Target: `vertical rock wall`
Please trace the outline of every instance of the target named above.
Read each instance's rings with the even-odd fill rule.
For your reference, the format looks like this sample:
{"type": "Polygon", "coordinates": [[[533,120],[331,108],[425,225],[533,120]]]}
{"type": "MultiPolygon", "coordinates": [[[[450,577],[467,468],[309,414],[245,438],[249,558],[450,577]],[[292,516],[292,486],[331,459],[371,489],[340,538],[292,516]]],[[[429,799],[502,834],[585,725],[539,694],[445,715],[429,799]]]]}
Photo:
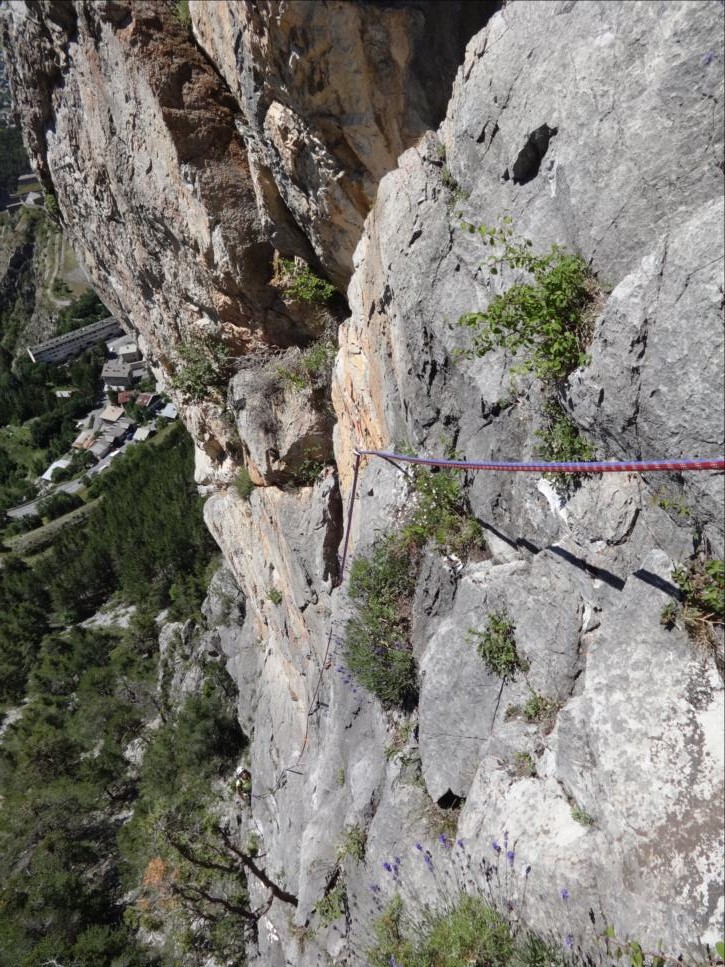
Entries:
{"type": "MultiPolygon", "coordinates": [[[[201,403],[182,399],[184,417],[200,448],[200,473],[211,490],[205,516],[246,596],[246,621],[237,641],[223,644],[240,687],[240,717],[252,735],[255,813],[268,863],[300,899],[294,922],[274,904],[260,933],[259,964],[365,963],[375,906],[399,888],[408,908],[467,886],[487,893],[493,874],[529,925],[599,958],[603,928],[699,961],[722,923],[722,682],[712,655],[696,650],[682,630],[662,627],[659,614],[676,593],[671,569],[704,543],[722,554],[722,475],[593,478],[562,504],[546,480],[478,474],[470,483],[471,506],[487,532],[488,556],[454,576],[434,551],[425,557],[412,614],[421,703],[411,722],[383,709],[346,673],[340,647],[350,609],[336,559],[350,491],[354,447],[403,443],[436,456],[451,445],[468,458],[525,459],[535,454],[544,394],[531,378],[510,379],[511,360],[499,351],[472,362],[455,355],[466,343],[458,316],[483,307],[515,277],[482,271],[483,249],[460,222],[496,224],[506,212],[539,252],[555,242],[582,254],[597,275],[602,295],[588,363],[569,378],[561,400],[602,458],[718,455],[722,451],[723,65],[720,3],[510,3],[462,48],[491,12],[486,4],[190,3],[195,42],[164,3],[106,1],[98,4],[13,4],[3,20],[14,91],[38,169],[56,191],[67,228],[100,291],[147,339],[162,370],[173,372],[181,339],[218,336],[239,362],[227,392],[201,403]],[[274,251],[305,258],[348,291],[350,315],[340,327],[331,409],[312,410],[308,393],[269,387],[280,352],[309,340],[313,327],[274,282],[274,251]],[[503,682],[486,669],[466,635],[504,607],[513,619],[528,673],[503,682]],[[327,435],[333,418],[336,462],[312,483],[288,475],[295,442],[327,435]],[[506,713],[535,690],[560,708],[547,728],[506,713]],[[436,844],[433,803],[459,800],[457,848],[436,844]],[[340,876],[347,886],[347,916],[324,927],[314,909],[340,876]],[[347,826],[366,830],[366,860],[338,857],[347,826]],[[246,501],[227,485],[243,456],[258,484],[246,501]],[[462,59],[442,126],[438,126],[456,58],[462,59]],[[518,775],[513,763],[529,755],[534,775],[518,775]],[[492,849],[493,840],[514,852],[512,865],[492,849]],[[382,864],[398,857],[399,883],[382,864]],[[431,850],[432,872],[415,842],[431,850]]],[[[394,467],[369,461],[361,477],[350,545],[359,554],[395,525],[412,495],[394,467]]]]}

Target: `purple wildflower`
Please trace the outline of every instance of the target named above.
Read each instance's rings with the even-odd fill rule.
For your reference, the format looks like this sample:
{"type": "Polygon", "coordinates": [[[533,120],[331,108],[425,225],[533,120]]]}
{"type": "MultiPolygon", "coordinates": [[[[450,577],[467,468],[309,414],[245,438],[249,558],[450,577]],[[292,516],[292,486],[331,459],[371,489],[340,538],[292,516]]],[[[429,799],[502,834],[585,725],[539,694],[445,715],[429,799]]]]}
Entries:
{"type": "Polygon", "coordinates": [[[491,844],[492,849],[498,854],[502,853],[501,852],[501,847],[495,839],[491,844]]]}
{"type": "Polygon", "coordinates": [[[572,934],[567,934],[564,939],[564,946],[568,949],[572,949],[574,944],[574,938],[572,934]]]}
{"type": "Polygon", "coordinates": [[[394,859],[394,864],[397,866],[399,866],[402,862],[401,858],[396,856],[394,859]]]}
{"type": "Polygon", "coordinates": [[[423,847],[421,843],[416,841],[415,845],[415,849],[419,851],[419,852],[423,852],[423,847]]]}
{"type": "Polygon", "coordinates": [[[565,902],[569,900],[570,896],[570,891],[565,887],[563,887],[559,890],[561,899],[565,902]]]}
{"type": "Polygon", "coordinates": [[[460,849],[464,849],[464,844],[463,840],[459,838],[459,839],[456,840],[456,844],[460,849]]]}
{"type": "Polygon", "coordinates": [[[444,833],[442,833],[438,836],[438,840],[443,846],[447,846],[448,842],[447,838],[444,833]]]}
{"type": "Polygon", "coordinates": [[[705,54],[702,59],[703,65],[709,65],[713,61],[714,57],[714,53],[711,51],[705,54]]]}
{"type": "Polygon", "coordinates": [[[429,869],[432,869],[432,858],[430,853],[426,852],[424,856],[424,860],[429,869]]]}
{"type": "Polygon", "coordinates": [[[515,856],[515,852],[512,850],[507,850],[506,857],[508,862],[510,866],[514,866],[515,856]]]}
{"type": "Polygon", "coordinates": [[[385,871],[389,873],[393,872],[392,871],[392,866],[389,862],[385,862],[382,864],[385,871]]]}

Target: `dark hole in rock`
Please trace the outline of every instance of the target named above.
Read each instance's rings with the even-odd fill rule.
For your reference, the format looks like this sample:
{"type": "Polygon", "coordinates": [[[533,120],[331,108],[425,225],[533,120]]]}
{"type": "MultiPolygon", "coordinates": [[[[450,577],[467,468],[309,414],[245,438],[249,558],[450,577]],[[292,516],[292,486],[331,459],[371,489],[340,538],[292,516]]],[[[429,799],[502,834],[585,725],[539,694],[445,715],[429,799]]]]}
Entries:
{"type": "Polygon", "coordinates": [[[535,178],[539,171],[541,162],[547,152],[551,138],[555,136],[558,130],[556,127],[550,128],[546,123],[529,134],[526,144],[519,154],[513,166],[513,178],[514,184],[526,184],[535,178]]]}
{"type": "Polygon", "coordinates": [[[437,804],[441,809],[448,810],[454,810],[459,808],[465,800],[463,798],[455,794],[449,789],[437,800],[437,804]]]}

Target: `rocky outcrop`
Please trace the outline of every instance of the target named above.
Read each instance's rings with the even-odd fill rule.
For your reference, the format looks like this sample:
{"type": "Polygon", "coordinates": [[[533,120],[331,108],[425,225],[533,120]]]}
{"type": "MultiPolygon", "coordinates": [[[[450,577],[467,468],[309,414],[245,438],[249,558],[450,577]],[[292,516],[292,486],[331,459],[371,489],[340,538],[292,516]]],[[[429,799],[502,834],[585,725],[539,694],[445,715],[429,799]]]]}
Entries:
{"type": "Polygon", "coordinates": [[[242,108],[240,127],[246,141],[259,208],[268,236],[278,248],[309,260],[311,252],[341,287],[349,282],[352,254],[382,175],[395,167],[397,156],[444,117],[451,86],[468,40],[500,5],[490,0],[477,3],[373,3],[363,5],[331,0],[319,4],[296,0],[287,3],[228,0],[214,4],[191,0],[189,7],[196,38],[223,75],[242,108]]]}
{"type": "MultiPolygon", "coordinates": [[[[498,225],[505,214],[539,252],[556,243],[585,257],[598,281],[599,300],[588,361],[557,389],[560,403],[602,458],[708,456],[722,453],[722,53],[711,48],[723,27],[720,3],[511,3],[470,41],[440,130],[433,131],[446,87],[429,96],[430,25],[452,5],[190,3],[194,42],[164,7],[141,2],[12,9],[4,31],[17,48],[12,76],[31,147],[99,287],[147,337],[161,367],[174,371],[180,340],[220,338],[228,350],[227,387],[183,412],[200,448],[199,478],[207,487],[206,519],[244,593],[244,627],[218,641],[240,686],[240,717],[251,736],[256,814],[269,862],[299,899],[294,920],[273,905],[259,937],[261,964],[363,963],[378,905],[398,890],[408,907],[467,888],[511,904],[531,927],[570,941],[595,961],[603,956],[599,935],[611,924],[619,935],[701,962],[722,918],[722,684],[712,654],[697,650],[682,629],[662,626],[661,610],[679,596],[672,570],[699,549],[722,549],[722,476],[711,474],[589,477],[563,499],[546,479],[479,473],[467,482],[471,506],[486,534],[487,554],[457,574],[431,549],[424,557],[410,617],[421,699],[412,717],[384,710],[350,676],[343,659],[345,625],[351,611],[337,557],[350,498],[355,446],[408,445],[421,452],[525,461],[536,453],[548,389],[509,371],[513,361],[501,350],[468,360],[460,315],[484,308],[519,275],[486,272],[480,238],[461,223],[498,225]],[[343,285],[356,246],[332,389],[332,403],[280,378],[320,328],[275,282],[273,250],[301,256],[343,285]],[[510,615],[523,667],[501,680],[480,659],[474,642],[493,611],[510,615]],[[325,927],[315,909],[341,877],[346,884],[346,916],[325,927]],[[365,863],[338,852],[351,825],[366,833],[365,863]],[[333,419],[335,467],[299,475],[312,446],[328,460],[333,419]],[[245,498],[229,483],[242,458],[255,486],[245,498]],[[521,710],[534,693],[547,700],[547,715],[531,722],[521,710]],[[462,845],[436,844],[436,833],[453,819],[462,845]],[[53,55],[36,72],[38,51],[53,55]]],[[[349,535],[352,554],[362,554],[397,524],[414,499],[406,478],[389,464],[364,461],[349,535]]],[[[460,43],[437,32],[442,64],[449,65],[460,43]]]]}

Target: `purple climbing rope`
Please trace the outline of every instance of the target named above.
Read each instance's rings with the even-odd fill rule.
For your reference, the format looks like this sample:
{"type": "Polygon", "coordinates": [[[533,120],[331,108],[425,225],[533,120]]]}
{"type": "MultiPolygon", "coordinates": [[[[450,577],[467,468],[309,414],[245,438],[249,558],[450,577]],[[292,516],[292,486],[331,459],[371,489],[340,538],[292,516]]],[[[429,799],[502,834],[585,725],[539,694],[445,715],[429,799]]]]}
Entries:
{"type": "Polygon", "coordinates": [[[580,462],[517,463],[513,462],[481,462],[424,458],[384,451],[358,449],[354,452],[360,456],[376,456],[384,459],[419,465],[432,466],[452,469],[518,472],[555,473],[586,473],[637,472],[725,470],[725,458],[708,458],[704,459],[684,458],[673,460],[603,461],[580,462]]]}

